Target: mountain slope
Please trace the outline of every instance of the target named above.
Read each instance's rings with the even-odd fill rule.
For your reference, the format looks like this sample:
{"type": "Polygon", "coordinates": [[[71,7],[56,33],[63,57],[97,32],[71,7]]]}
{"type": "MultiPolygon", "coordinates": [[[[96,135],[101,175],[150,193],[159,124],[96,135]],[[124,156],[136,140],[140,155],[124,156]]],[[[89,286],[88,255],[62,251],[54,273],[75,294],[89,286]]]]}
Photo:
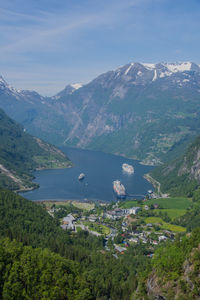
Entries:
{"type": "Polygon", "coordinates": [[[161,188],[162,192],[168,192],[173,195],[186,195],[191,196],[200,183],[200,137],[197,137],[193,143],[189,147],[185,153],[179,158],[153,170],[152,176],[161,183],[161,188]]]}
{"type": "Polygon", "coordinates": [[[86,85],[82,86],[68,86],[61,92],[51,98],[45,98],[31,92],[23,91],[15,92],[4,81],[0,87],[0,106],[11,116],[16,120],[21,122],[31,133],[58,145],[69,145],[115,153],[139,159],[148,164],[158,164],[168,159],[173,158],[179,153],[183,151],[190,141],[197,135],[200,128],[200,69],[197,64],[187,62],[183,63],[162,63],[154,64],[132,63],[101,75],[86,85]]]}
{"type": "Polygon", "coordinates": [[[31,172],[36,169],[47,168],[58,168],[69,167],[71,164],[67,157],[63,154],[60,150],[53,146],[44,142],[38,138],[33,137],[24,131],[23,127],[11,119],[0,109],[0,141],[1,139],[0,148],[0,187],[8,187],[15,190],[18,189],[26,189],[36,186],[31,181],[33,178],[31,172]]]}
{"type": "MultiPolygon", "coordinates": [[[[175,242],[167,245],[166,244],[162,246],[156,251],[152,261],[152,267],[153,269],[146,282],[146,287],[147,293],[149,297],[145,298],[146,299],[161,299],[165,300],[176,299],[180,299],[184,300],[189,299],[199,299],[200,287],[200,279],[199,281],[200,267],[199,261],[200,255],[200,229],[196,228],[192,233],[190,237],[182,237],[181,239],[177,238],[175,242]]],[[[144,299],[144,298],[140,295],[137,295],[136,299],[144,299]]]]}
{"type": "Polygon", "coordinates": [[[72,299],[70,300],[81,299],[81,297],[91,297],[90,291],[87,288],[87,284],[80,276],[77,264],[54,253],[46,249],[37,248],[35,249],[29,246],[24,246],[20,243],[6,239],[0,239],[0,259],[3,263],[1,264],[0,279],[0,295],[1,299],[72,299]]]}
{"type": "Polygon", "coordinates": [[[82,230],[77,233],[61,229],[60,225],[56,218],[51,217],[44,208],[40,204],[27,200],[20,196],[9,191],[0,189],[0,259],[1,264],[0,273],[0,299],[3,284],[9,296],[4,299],[32,299],[29,291],[37,287],[44,287],[44,290],[36,291],[38,296],[41,291],[41,296],[36,297],[36,299],[42,299],[43,291],[46,290],[46,298],[51,299],[73,299],[77,300],[88,299],[102,299],[129,300],[131,295],[137,284],[137,273],[139,268],[148,266],[149,260],[144,257],[145,249],[140,245],[138,248],[136,245],[129,255],[120,256],[118,260],[113,256],[111,251],[104,251],[103,242],[103,238],[92,235],[87,232],[82,230]],[[16,243],[5,242],[1,239],[6,237],[21,243],[25,246],[31,246],[22,260],[18,258],[21,251],[27,250],[27,247],[23,247],[16,243]],[[9,297],[11,292],[13,292],[13,298],[9,297]],[[56,270],[52,273],[53,265],[56,270]],[[58,286],[60,289],[61,295],[59,295],[58,286]],[[16,251],[19,246],[20,251],[16,251]],[[54,291],[56,295],[52,297],[54,291]],[[14,259],[14,268],[12,268],[14,259]],[[57,274],[56,278],[53,273],[57,274]],[[26,277],[22,276],[26,273],[26,277]],[[132,258],[134,254],[134,261],[132,258]]]}

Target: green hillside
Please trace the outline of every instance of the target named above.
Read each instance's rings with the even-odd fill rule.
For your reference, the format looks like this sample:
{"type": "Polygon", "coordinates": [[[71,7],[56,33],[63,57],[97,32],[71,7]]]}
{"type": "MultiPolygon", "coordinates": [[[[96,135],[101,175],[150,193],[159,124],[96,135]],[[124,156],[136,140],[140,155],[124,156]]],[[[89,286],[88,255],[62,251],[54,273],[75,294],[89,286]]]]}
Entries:
{"type": "MultiPolygon", "coordinates": [[[[200,281],[199,277],[200,269],[200,251],[199,247],[200,241],[200,228],[195,229],[190,237],[178,238],[176,240],[173,244],[171,243],[161,246],[155,253],[152,262],[152,270],[147,279],[146,284],[146,293],[149,297],[145,299],[167,299],[165,300],[178,299],[184,300],[193,299],[199,299],[200,287],[200,281]]],[[[138,295],[136,299],[144,299],[142,295],[138,295]]]]}
{"type": "Polygon", "coordinates": [[[62,168],[71,166],[71,163],[67,157],[60,150],[53,146],[44,142],[37,138],[32,137],[32,136],[25,132],[22,126],[18,124],[7,116],[0,108],[0,179],[0,186],[10,188],[8,189],[15,190],[20,189],[22,190],[31,188],[37,186],[31,182],[32,178],[33,180],[32,171],[36,169],[49,168],[62,168]]]}
{"type": "Polygon", "coordinates": [[[151,174],[153,178],[154,178],[161,183],[161,191],[165,193],[169,193],[172,195],[179,195],[192,196],[193,192],[198,186],[200,182],[200,163],[199,159],[200,149],[200,137],[197,137],[193,143],[188,148],[184,155],[177,159],[168,163],[167,163],[160,167],[154,169],[151,174]]]}
{"type": "MultiPolygon", "coordinates": [[[[177,235],[174,241],[169,241],[160,245],[155,252],[151,264],[151,269],[148,274],[142,276],[135,294],[135,299],[140,300],[147,299],[145,300],[159,299],[172,300],[170,299],[186,300],[191,299],[198,300],[200,292],[200,282],[199,278],[200,270],[200,247],[199,249],[200,241],[200,188],[193,193],[192,203],[193,203],[183,216],[180,217],[175,220],[176,225],[186,226],[188,234],[177,235]]],[[[167,205],[167,199],[165,201],[167,205]]]]}
{"type": "MultiPolygon", "coordinates": [[[[149,299],[170,299],[198,299],[199,292],[199,250],[198,246],[200,242],[199,219],[196,220],[193,232],[189,237],[185,233],[177,234],[174,242],[170,241],[160,244],[155,251],[153,259],[148,258],[145,245],[139,244],[129,248],[125,254],[120,256],[116,259],[111,253],[103,251],[103,238],[90,235],[86,232],[82,231],[75,233],[62,230],[57,219],[51,217],[41,205],[27,200],[9,191],[0,188],[0,299],[93,299],[130,300],[134,296],[136,300],[149,299]]],[[[193,198],[195,206],[200,202],[199,191],[193,198]]],[[[187,212],[187,223],[191,222],[194,215],[187,212]]],[[[178,220],[184,222],[185,215],[178,220]]],[[[196,210],[194,205],[190,212],[196,210]]],[[[198,210],[196,215],[200,215],[198,210]]]]}
{"type": "Polygon", "coordinates": [[[49,215],[43,207],[11,192],[6,190],[0,190],[0,294],[0,298],[7,299],[34,299],[31,294],[35,287],[36,299],[105,299],[128,300],[135,289],[137,285],[137,274],[139,270],[148,268],[149,261],[144,255],[145,249],[142,245],[138,245],[124,256],[117,258],[113,257],[112,253],[103,251],[103,239],[89,234],[88,232],[82,231],[73,234],[70,232],[62,230],[56,220],[49,215]],[[22,241],[22,245],[18,244],[22,241]]]}
{"type": "Polygon", "coordinates": [[[1,263],[0,278],[0,298],[3,299],[72,299],[70,300],[79,299],[89,299],[91,295],[84,280],[80,277],[78,265],[72,261],[61,257],[61,256],[52,252],[47,249],[33,248],[30,246],[24,246],[18,242],[9,240],[8,238],[0,238],[0,259],[1,263]]]}

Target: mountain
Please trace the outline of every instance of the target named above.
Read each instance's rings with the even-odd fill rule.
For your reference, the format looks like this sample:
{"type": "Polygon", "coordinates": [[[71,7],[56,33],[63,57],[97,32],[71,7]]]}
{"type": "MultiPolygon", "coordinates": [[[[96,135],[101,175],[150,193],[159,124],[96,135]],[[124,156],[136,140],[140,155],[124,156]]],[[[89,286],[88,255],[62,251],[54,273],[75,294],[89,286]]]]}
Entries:
{"type": "Polygon", "coordinates": [[[56,100],[57,100],[63,97],[70,95],[75,91],[84,86],[80,83],[76,83],[74,84],[70,84],[66,86],[63,90],[54,96],[52,98],[56,100]]]}
{"type": "Polygon", "coordinates": [[[104,151],[122,155],[132,158],[138,159],[147,164],[159,164],[184,152],[189,142],[198,134],[200,127],[200,66],[191,62],[181,63],[159,63],[155,64],[137,63],[131,63],[99,76],[86,85],[68,86],[62,91],[53,97],[46,98],[32,92],[22,91],[17,91],[7,85],[2,79],[0,89],[0,106],[13,118],[24,125],[29,132],[57,145],[66,145],[104,151]]]}
{"type": "Polygon", "coordinates": [[[173,195],[184,195],[191,196],[200,183],[200,160],[199,162],[200,154],[200,137],[197,137],[194,141],[188,148],[186,152],[179,158],[163,165],[153,170],[151,175],[152,175],[154,179],[158,180],[161,184],[161,191],[169,193],[173,195]]]}
{"type": "Polygon", "coordinates": [[[32,171],[36,169],[49,168],[62,168],[71,166],[71,163],[64,153],[55,147],[45,142],[26,133],[23,127],[15,122],[5,114],[3,110],[0,109],[0,141],[1,139],[0,148],[0,186],[9,188],[13,190],[24,190],[32,188],[38,185],[31,182],[33,178],[32,171]]]}
{"type": "Polygon", "coordinates": [[[136,294],[135,299],[141,300],[144,299],[158,299],[162,300],[179,299],[185,300],[190,299],[198,300],[200,291],[199,268],[200,246],[199,248],[200,238],[200,228],[194,230],[189,237],[177,237],[174,243],[163,245],[157,249],[152,260],[152,271],[149,275],[146,282],[146,292],[136,294]],[[147,297],[143,297],[145,293],[147,297]]]}

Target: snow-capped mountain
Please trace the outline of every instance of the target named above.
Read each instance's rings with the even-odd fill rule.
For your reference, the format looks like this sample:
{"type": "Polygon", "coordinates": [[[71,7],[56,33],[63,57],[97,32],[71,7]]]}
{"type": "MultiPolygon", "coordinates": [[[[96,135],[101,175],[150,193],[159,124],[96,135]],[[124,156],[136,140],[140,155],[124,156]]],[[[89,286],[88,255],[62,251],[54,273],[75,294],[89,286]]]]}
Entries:
{"type": "Polygon", "coordinates": [[[167,156],[172,156],[177,148],[182,151],[192,137],[200,131],[200,66],[192,62],[172,63],[140,63],[134,62],[102,74],[84,86],[79,84],[67,85],[65,89],[53,97],[45,98],[33,92],[23,91],[18,91],[12,88],[1,78],[0,85],[0,106],[13,118],[20,122],[33,134],[58,145],[68,145],[106,151],[140,159],[147,163],[158,163],[167,156]]]}
{"type": "Polygon", "coordinates": [[[36,93],[38,92],[33,91],[16,89],[11,86],[6,82],[2,76],[0,76],[0,93],[5,95],[14,97],[19,100],[24,101],[35,103],[33,102],[38,101],[42,101],[46,98],[36,93]]]}
{"type": "Polygon", "coordinates": [[[102,81],[102,84],[106,84],[109,85],[111,80],[114,83],[129,85],[142,85],[151,84],[152,82],[159,81],[160,84],[165,83],[167,79],[169,84],[187,85],[188,82],[195,83],[194,80],[193,73],[200,73],[200,68],[198,65],[191,62],[183,62],[181,63],[159,63],[155,64],[147,63],[131,63],[124,66],[120,67],[113,71],[111,71],[99,76],[96,80],[102,81]],[[109,81],[106,83],[107,79],[109,81]]]}

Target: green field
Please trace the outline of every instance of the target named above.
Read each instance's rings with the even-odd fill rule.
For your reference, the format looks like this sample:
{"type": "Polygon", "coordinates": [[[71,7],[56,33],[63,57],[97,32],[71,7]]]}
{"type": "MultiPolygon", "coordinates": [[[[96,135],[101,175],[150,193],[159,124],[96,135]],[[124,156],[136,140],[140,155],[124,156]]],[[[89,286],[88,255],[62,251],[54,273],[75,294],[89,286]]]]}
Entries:
{"type": "Polygon", "coordinates": [[[119,207],[122,208],[126,209],[139,206],[137,201],[135,200],[126,200],[128,201],[123,201],[119,203],[119,207]]]}
{"type": "Polygon", "coordinates": [[[182,232],[186,232],[186,228],[185,228],[181,226],[176,225],[167,223],[165,222],[163,222],[162,228],[168,230],[179,233],[180,231],[180,233],[182,232]]]}
{"type": "Polygon", "coordinates": [[[169,209],[182,209],[180,210],[186,209],[190,207],[192,203],[192,200],[190,198],[180,197],[169,197],[171,198],[167,198],[151,199],[147,201],[149,202],[145,203],[149,205],[154,204],[159,204],[160,208],[169,209]]]}
{"type": "Polygon", "coordinates": [[[148,223],[157,224],[155,223],[162,224],[163,222],[163,220],[159,217],[148,217],[145,219],[145,223],[148,224],[148,223]]]}
{"type": "Polygon", "coordinates": [[[89,230],[94,231],[95,231],[104,235],[108,235],[110,233],[110,229],[106,226],[101,224],[97,224],[93,222],[86,221],[82,223],[86,226],[88,226],[89,230]]]}
{"type": "Polygon", "coordinates": [[[184,227],[175,225],[174,224],[170,224],[165,222],[159,217],[149,217],[145,219],[145,222],[146,224],[150,223],[155,224],[160,224],[161,228],[167,230],[169,230],[175,232],[184,232],[187,230],[184,227]]]}
{"type": "Polygon", "coordinates": [[[167,213],[167,214],[171,220],[173,220],[184,215],[187,211],[188,210],[182,209],[157,209],[156,212],[157,213],[159,214],[159,212],[166,213],[167,213]]]}
{"type": "Polygon", "coordinates": [[[94,203],[81,202],[77,201],[73,201],[72,204],[76,207],[83,210],[89,211],[93,209],[94,209],[95,205],[94,203]]]}

